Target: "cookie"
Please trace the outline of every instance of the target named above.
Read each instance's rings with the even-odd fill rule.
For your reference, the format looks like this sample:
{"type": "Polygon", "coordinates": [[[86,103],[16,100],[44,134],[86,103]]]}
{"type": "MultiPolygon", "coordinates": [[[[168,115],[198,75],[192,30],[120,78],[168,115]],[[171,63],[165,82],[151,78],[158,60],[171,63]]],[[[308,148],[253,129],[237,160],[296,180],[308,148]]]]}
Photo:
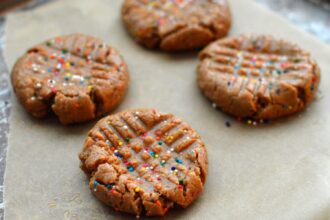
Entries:
{"type": "Polygon", "coordinates": [[[223,37],[228,34],[231,24],[231,16],[229,7],[226,0],[160,0],[125,0],[122,9],[122,15],[124,23],[131,34],[138,42],[149,48],[160,48],[166,51],[183,51],[201,48],[205,46],[216,39],[223,37]]]}
{"type": "Polygon", "coordinates": [[[296,113],[303,110],[313,99],[318,88],[320,77],[320,69],[309,53],[305,51],[295,44],[281,39],[277,39],[271,36],[257,35],[240,35],[242,36],[228,38],[217,41],[211,44],[200,53],[200,62],[197,72],[199,86],[205,95],[224,111],[239,118],[247,118],[259,120],[268,119],[274,119],[296,113]]]}
{"type": "Polygon", "coordinates": [[[162,216],[173,206],[187,207],[202,193],[207,174],[208,162],[206,148],[199,135],[188,124],[171,114],[160,113],[156,110],[143,109],[143,110],[126,111],[106,117],[99,121],[89,133],[82,151],[80,155],[81,167],[90,179],[89,186],[95,196],[100,200],[118,211],[130,213],[135,215],[162,216]]]}
{"type": "Polygon", "coordinates": [[[100,116],[110,111],[119,104],[122,100],[128,87],[129,77],[126,64],[117,51],[99,39],[82,34],[72,34],[70,35],[57,37],[35,46],[30,49],[18,60],[13,68],[11,77],[14,90],[19,100],[28,112],[38,118],[43,118],[54,112],[62,124],[70,124],[88,121],[100,116]]]}

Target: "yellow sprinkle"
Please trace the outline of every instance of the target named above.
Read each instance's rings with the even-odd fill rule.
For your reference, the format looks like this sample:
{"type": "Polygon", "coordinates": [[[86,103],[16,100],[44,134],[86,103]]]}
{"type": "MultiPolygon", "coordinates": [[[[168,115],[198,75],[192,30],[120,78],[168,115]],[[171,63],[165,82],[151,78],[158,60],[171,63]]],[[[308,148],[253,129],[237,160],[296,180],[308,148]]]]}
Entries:
{"type": "Polygon", "coordinates": [[[252,124],[252,121],[250,120],[247,121],[248,124],[252,124]]]}
{"type": "Polygon", "coordinates": [[[157,154],[155,154],[155,158],[158,158],[160,156],[157,154]]]}
{"type": "Polygon", "coordinates": [[[68,61],[66,64],[66,67],[70,67],[71,65],[68,61]]]}
{"type": "Polygon", "coordinates": [[[173,136],[168,136],[167,140],[168,139],[169,140],[173,140],[173,136]]]}
{"type": "Polygon", "coordinates": [[[118,143],[119,146],[122,146],[123,144],[122,140],[121,142],[120,140],[118,143]]]}
{"type": "Polygon", "coordinates": [[[70,77],[71,77],[71,73],[67,73],[67,76],[70,77]]]}
{"type": "Polygon", "coordinates": [[[135,192],[139,192],[140,190],[139,186],[138,188],[137,186],[135,189],[135,192]]]}
{"type": "Polygon", "coordinates": [[[93,88],[93,86],[89,85],[88,87],[88,91],[91,91],[93,88]]]}

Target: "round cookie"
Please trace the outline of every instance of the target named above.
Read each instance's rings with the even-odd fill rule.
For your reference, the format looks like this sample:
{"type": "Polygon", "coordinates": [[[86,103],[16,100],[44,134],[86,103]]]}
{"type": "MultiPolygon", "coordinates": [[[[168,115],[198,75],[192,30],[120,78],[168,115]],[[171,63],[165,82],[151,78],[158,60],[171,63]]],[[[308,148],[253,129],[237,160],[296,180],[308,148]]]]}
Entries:
{"type": "Polygon", "coordinates": [[[240,35],[242,36],[228,38],[217,41],[211,44],[200,53],[200,62],[197,72],[199,86],[205,95],[224,111],[239,118],[248,118],[258,120],[269,119],[273,119],[289,115],[303,110],[312,100],[318,88],[320,77],[320,69],[314,60],[310,57],[309,53],[303,50],[295,44],[270,36],[258,35],[240,35]]]}
{"type": "Polygon", "coordinates": [[[157,1],[151,0],[125,0],[122,9],[122,15],[124,23],[133,37],[140,43],[149,48],[160,48],[166,51],[181,51],[202,48],[212,41],[225,36],[228,32],[231,25],[231,16],[228,4],[226,0],[161,0],[157,1]]]}
{"type": "Polygon", "coordinates": [[[90,120],[100,116],[108,112],[118,105],[122,100],[128,87],[129,77],[126,65],[122,58],[116,50],[103,42],[102,40],[82,34],[72,34],[65,36],[57,37],[35,46],[28,50],[16,63],[12,71],[12,82],[14,90],[18,98],[28,112],[35,117],[40,118],[46,117],[53,112],[59,119],[62,124],[70,124],[82,122],[90,120]]]}
{"type": "Polygon", "coordinates": [[[80,155],[81,167],[90,179],[89,187],[98,199],[117,210],[137,215],[162,216],[171,208],[176,205],[186,207],[190,204],[202,193],[207,174],[208,165],[207,150],[199,135],[186,123],[171,114],[160,113],[156,110],[145,110],[138,110],[126,111],[106,117],[100,120],[89,133],[82,151],[80,155]]]}

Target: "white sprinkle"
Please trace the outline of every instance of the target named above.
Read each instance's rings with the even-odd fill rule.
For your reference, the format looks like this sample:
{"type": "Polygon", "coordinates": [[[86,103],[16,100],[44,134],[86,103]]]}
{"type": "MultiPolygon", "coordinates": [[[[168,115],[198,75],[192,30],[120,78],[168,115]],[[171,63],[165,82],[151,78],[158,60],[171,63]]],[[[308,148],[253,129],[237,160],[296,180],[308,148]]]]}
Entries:
{"type": "Polygon", "coordinates": [[[128,126],[126,125],[122,126],[125,128],[123,129],[128,129],[128,126]]]}
{"type": "Polygon", "coordinates": [[[56,69],[59,70],[62,68],[62,64],[60,63],[58,63],[56,69]]]}
{"type": "Polygon", "coordinates": [[[38,66],[35,66],[32,68],[34,72],[38,72],[39,68],[38,70],[38,66]]]}
{"type": "Polygon", "coordinates": [[[82,76],[77,75],[73,75],[72,78],[74,80],[84,80],[84,77],[82,76]]]}
{"type": "Polygon", "coordinates": [[[35,88],[40,89],[42,86],[43,85],[39,82],[38,81],[35,85],[35,88]]]}
{"type": "Polygon", "coordinates": [[[212,107],[214,108],[218,108],[217,107],[216,103],[212,103],[212,107]]]}
{"type": "Polygon", "coordinates": [[[36,99],[35,95],[34,97],[33,95],[30,99],[33,101],[37,100],[36,99]]]}

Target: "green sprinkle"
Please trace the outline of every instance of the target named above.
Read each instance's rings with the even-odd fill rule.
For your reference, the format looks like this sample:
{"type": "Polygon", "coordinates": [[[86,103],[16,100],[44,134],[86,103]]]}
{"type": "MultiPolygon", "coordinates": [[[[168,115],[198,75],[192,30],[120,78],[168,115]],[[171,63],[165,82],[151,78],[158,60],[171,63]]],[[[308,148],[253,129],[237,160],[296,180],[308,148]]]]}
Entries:
{"type": "Polygon", "coordinates": [[[270,82],[268,86],[268,87],[271,91],[273,87],[273,84],[270,82]]]}
{"type": "Polygon", "coordinates": [[[176,157],[175,160],[177,163],[182,164],[184,162],[182,160],[176,157]]]}

